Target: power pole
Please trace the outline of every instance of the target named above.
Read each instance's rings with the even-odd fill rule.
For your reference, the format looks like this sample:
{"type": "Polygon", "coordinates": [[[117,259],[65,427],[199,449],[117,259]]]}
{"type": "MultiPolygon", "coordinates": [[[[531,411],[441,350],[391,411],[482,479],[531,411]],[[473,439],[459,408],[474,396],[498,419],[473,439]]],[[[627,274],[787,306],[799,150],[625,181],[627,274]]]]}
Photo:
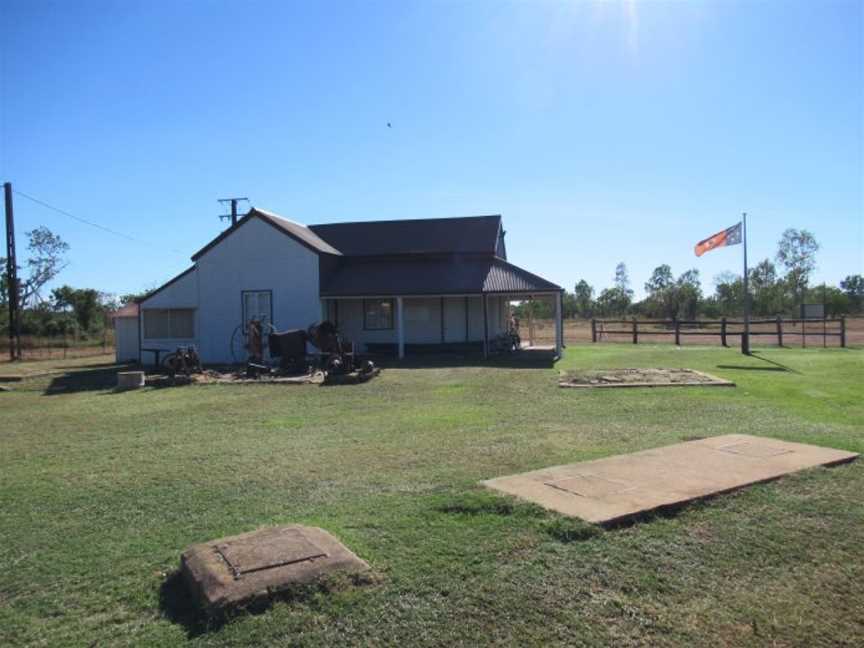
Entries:
{"type": "Polygon", "coordinates": [[[4,183],[7,247],[7,274],[9,321],[9,347],[10,361],[21,360],[20,336],[20,319],[18,295],[17,263],[15,249],[14,222],[12,191],[11,182],[4,183]]]}
{"type": "Polygon", "coordinates": [[[230,214],[220,214],[219,218],[223,220],[230,218],[231,220],[231,226],[235,226],[237,222],[237,218],[238,214],[237,207],[239,201],[244,201],[249,202],[248,198],[242,197],[236,197],[234,198],[230,198],[218,199],[218,202],[222,204],[230,203],[230,214]]]}
{"type": "Polygon", "coordinates": [[[744,302],[744,331],[741,340],[741,348],[742,354],[750,355],[751,351],[750,346],[750,322],[751,304],[748,283],[747,233],[747,215],[745,211],[742,216],[743,240],[743,257],[744,269],[743,280],[744,302]]]}

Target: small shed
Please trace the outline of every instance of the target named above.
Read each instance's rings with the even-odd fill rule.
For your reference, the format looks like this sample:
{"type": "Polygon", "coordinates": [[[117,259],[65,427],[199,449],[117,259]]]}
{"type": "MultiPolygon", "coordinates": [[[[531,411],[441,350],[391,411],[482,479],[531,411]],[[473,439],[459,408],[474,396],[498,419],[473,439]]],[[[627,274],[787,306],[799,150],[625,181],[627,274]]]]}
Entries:
{"type": "Polygon", "coordinates": [[[118,363],[137,362],[139,358],[139,307],[137,303],[129,303],[113,313],[112,317],[114,325],[115,343],[115,358],[118,363]]]}

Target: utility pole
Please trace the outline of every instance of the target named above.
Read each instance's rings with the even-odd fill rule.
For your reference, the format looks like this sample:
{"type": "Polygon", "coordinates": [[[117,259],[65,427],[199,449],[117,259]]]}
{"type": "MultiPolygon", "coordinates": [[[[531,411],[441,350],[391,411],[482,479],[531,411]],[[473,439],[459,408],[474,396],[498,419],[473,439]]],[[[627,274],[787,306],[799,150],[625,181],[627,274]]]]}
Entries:
{"type": "Polygon", "coordinates": [[[742,216],[742,227],[744,272],[743,277],[744,305],[744,331],[741,340],[741,346],[742,354],[750,355],[750,313],[751,309],[750,302],[750,296],[748,286],[747,236],[747,215],[745,211],[742,216]]]}
{"type": "Polygon", "coordinates": [[[9,325],[9,347],[10,361],[21,360],[20,336],[20,319],[18,293],[17,265],[15,249],[14,222],[12,191],[11,182],[4,183],[5,205],[7,249],[7,270],[9,325]]]}
{"type": "Polygon", "coordinates": [[[230,214],[220,214],[219,218],[223,220],[230,218],[232,227],[237,224],[237,218],[238,214],[237,207],[239,201],[244,201],[249,202],[249,199],[244,197],[236,197],[234,198],[230,198],[218,199],[218,202],[222,204],[230,203],[230,214]]]}

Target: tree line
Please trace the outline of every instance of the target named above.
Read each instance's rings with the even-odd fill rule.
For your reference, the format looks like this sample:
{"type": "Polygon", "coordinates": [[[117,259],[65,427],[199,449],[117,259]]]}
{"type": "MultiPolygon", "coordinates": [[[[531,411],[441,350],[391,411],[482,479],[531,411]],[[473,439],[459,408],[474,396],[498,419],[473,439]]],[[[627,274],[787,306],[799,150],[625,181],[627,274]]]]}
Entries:
{"type": "MultiPolygon", "coordinates": [[[[566,318],[586,318],[635,317],[652,319],[687,320],[700,318],[741,317],[744,310],[744,288],[742,275],[729,272],[722,273],[714,279],[714,294],[704,295],[699,270],[692,268],[676,276],[669,264],[662,264],[655,268],[644,285],[645,298],[636,302],[625,262],[619,262],[615,269],[612,285],[598,292],[584,279],[577,281],[572,292],[565,290],[562,315],[566,318]]],[[[783,316],[799,317],[801,303],[824,304],[826,315],[832,317],[864,313],[864,275],[850,274],[836,285],[811,285],[819,245],[812,233],[806,230],[787,229],[781,236],[774,259],[766,258],[747,270],[752,314],[761,317],[783,316]]],[[[524,302],[516,308],[518,317],[552,318],[553,306],[546,300],[524,302]]]]}
{"type": "MultiPolygon", "coordinates": [[[[714,294],[704,296],[698,269],[690,269],[676,276],[669,264],[658,265],[644,284],[646,298],[636,302],[625,262],[619,262],[615,269],[612,285],[596,293],[595,288],[582,279],[563,298],[564,318],[621,317],[630,316],[657,319],[682,319],[740,317],[744,309],[743,277],[727,271],[714,279],[714,294]]],[[[57,278],[67,265],[68,244],[45,226],[27,232],[27,261],[18,270],[21,307],[21,334],[26,335],[49,336],[100,337],[110,324],[109,313],[142,295],[132,294],[117,296],[91,288],[76,288],[64,285],[45,294],[45,287],[57,278]]],[[[850,274],[836,286],[811,285],[819,244],[808,230],[787,229],[782,235],[773,261],[767,258],[758,262],[748,273],[753,316],[783,315],[797,317],[800,303],[824,303],[827,316],[864,313],[864,275],[850,274]]],[[[524,302],[515,309],[518,317],[552,318],[554,309],[547,300],[524,302]]],[[[5,272],[0,276],[0,334],[8,336],[8,279],[5,272]]],[[[6,258],[0,258],[0,264],[5,268],[6,258]]]]}
{"type": "MultiPolygon", "coordinates": [[[[134,299],[137,295],[117,296],[91,288],[75,288],[65,284],[46,292],[46,286],[58,277],[68,264],[67,257],[69,245],[46,227],[40,227],[26,233],[27,241],[27,259],[24,265],[17,267],[22,335],[53,337],[71,336],[79,339],[100,338],[111,324],[109,315],[122,305],[134,299]]],[[[8,293],[8,277],[4,271],[0,278],[0,332],[4,338],[9,332],[8,293]]],[[[0,263],[5,271],[6,259],[0,258],[0,263]]]]}

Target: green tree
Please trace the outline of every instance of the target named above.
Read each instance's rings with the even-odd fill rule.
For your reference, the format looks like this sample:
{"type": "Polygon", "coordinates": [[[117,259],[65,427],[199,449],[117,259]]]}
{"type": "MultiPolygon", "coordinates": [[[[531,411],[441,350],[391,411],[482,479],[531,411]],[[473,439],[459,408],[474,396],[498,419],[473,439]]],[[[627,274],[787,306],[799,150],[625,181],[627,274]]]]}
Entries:
{"type": "Polygon", "coordinates": [[[726,316],[739,316],[743,311],[743,280],[740,276],[730,272],[724,272],[714,278],[715,288],[714,302],[720,314],[726,316]]]}
{"type": "Polygon", "coordinates": [[[695,319],[699,313],[702,300],[702,293],[698,270],[692,269],[685,272],[676,280],[669,265],[664,264],[656,268],[644,286],[648,296],[643,304],[643,309],[649,316],[670,319],[678,319],[682,318],[695,319]]]}
{"type": "Polygon", "coordinates": [[[614,280],[614,286],[603,290],[598,297],[596,305],[601,315],[606,316],[615,315],[624,316],[630,308],[632,301],[633,292],[630,288],[629,278],[626,266],[622,261],[616,265],[614,280]]]}
{"type": "Polygon", "coordinates": [[[810,277],[816,266],[815,257],[820,247],[813,234],[806,230],[799,230],[791,228],[784,231],[779,242],[776,257],[777,263],[786,269],[786,279],[793,292],[796,303],[802,303],[810,277]]]}
{"type": "Polygon", "coordinates": [[[769,259],[765,259],[749,270],[749,279],[753,314],[767,316],[781,313],[785,311],[785,302],[786,284],[778,278],[775,265],[769,259]]]}
{"type": "Polygon", "coordinates": [[[63,311],[71,310],[81,330],[86,333],[92,331],[100,315],[104,313],[99,292],[93,289],[76,289],[65,285],[52,291],[52,301],[56,310],[63,311]]]}
{"type": "MultiPolygon", "coordinates": [[[[26,233],[28,240],[27,250],[29,254],[26,263],[26,272],[23,277],[19,265],[19,301],[22,309],[39,300],[41,289],[58,275],[67,264],[65,256],[69,249],[69,245],[43,225],[26,233]]],[[[3,290],[3,304],[7,301],[6,279],[4,273],[3,290]]],[[[0,265],[5,268],[6,258],[0,258],[0,265]]]]}
{"type": "Polygon", "coordinates": [[[630,296],[617,287],[613,287],[602,290],[597,300],[596,306],[601,315],[605,317],[612,316],[625,316],[631,305],[632,300],[630,296]]]}
{"type": "Polygon", "coordinates": [[[574,297],[576,312],[581,318],[589,318],[593,316],[594,312],[594,288],[583,279],[575,285],[574,293],[574,297]]]}
{"type": "Polygon", "coordinates": [[[643,308],[646,314],[650,317],[674,318],[676,314],[673,299],[675,281],[670,265],[664,264],[654,269],[650,278],[644,285],[647,296],[643,308]]]}
{"type": "Polygon", "coordinates": [[[840,283],[840,287],[848,297],[850,312],[861,313],[864,308],[864,277],[860,274],[846,276],[840,283]]]}
{"type": "Polygon", "coordinates": [[[698,315],[702,299],[702,294],[701,283],[699,277],[699,271],[695,268],[682,273],[676,282],[675,287],[675,317],[694,320],[698,315]]]}
{"type": "Polygon", "coordinates": [[[123,306],[136,301],[142,298],[148,294],[146,291],[138,293],[131,293],[123,294],[119,296],[119,305],[123,306]]]}
{"type": "Polygon", "coordinates": [[[624,262],[619,262],[616,267],[614,280],[615,288],[623,295],[627,295],[629,299],[632,299],[633,292],[630,288],[630,282],[627,268],[624,262]]]}

